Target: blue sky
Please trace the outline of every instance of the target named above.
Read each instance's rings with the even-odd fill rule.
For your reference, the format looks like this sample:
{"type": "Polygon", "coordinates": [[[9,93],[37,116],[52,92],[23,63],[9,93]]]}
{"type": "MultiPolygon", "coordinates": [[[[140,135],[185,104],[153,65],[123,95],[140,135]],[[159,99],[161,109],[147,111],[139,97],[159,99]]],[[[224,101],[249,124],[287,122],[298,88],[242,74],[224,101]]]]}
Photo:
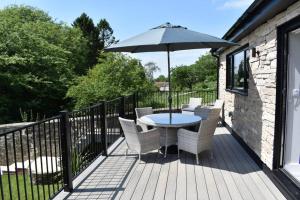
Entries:
{"type": "MultiPolygon", "coordinates": [[[[0,0],[0,9],[11,4],[17,4],[30,5],[41,9],[45,11],[57,21],[62,21],[70,24],[83,12],[87,13],[96,23],[102,18],[106,18],[114,30],[114,33],[117,39],[123,40],[166,22],[187,27],[192,30],[209,34],[219,37],[222,37],[225,33],[241,15],[254,0],[0,0]]],[[[201,50],[194,50],[173,52],[171,55],[171,65],[175,66],[183,64],[191,64],[195,62],[200,55],[208,51],[206,48],[201,50]]],[[[140,59],[144,64],[150,61],[155,62],[162,70],[155,75],[162,74],[166,74],[166,53],[160,52],[158,53],[147,53],[129,54],[133,57],[140,59]]]]}

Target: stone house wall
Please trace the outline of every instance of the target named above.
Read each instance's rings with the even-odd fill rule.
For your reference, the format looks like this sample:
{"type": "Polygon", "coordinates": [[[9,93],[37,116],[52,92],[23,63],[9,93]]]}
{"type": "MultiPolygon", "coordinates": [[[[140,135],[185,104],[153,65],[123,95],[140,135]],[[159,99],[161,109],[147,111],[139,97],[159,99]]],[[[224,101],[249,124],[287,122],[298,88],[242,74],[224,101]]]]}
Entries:
{"type": "Polygon", "coordinates": [[[277,27],[295,17],[300,15],[300,0],[298,2],[292,5],[285,11],[280,13],[265,23],[260,26],[246,37],[238,42],[241,46],[249,44],[250,51],[254,46],[259,53],[255,58],[250,55],[250,64],[248,86],[249,84],[248,96],[243,96],[239,94],[232,93],[225,91],[226,83],[226,55],[240,47],[235,47],[227,49],[220,55],[219,83],[219,98],[225,100],[224,113],[225,121],[248,145],[261,159],[268,167],[272,169],[273,155],[273,147],[275,120],[276,80],[277,56],[277,27]],[[232,117],[228,117],[230,112],[232,112],[232,117]]]}

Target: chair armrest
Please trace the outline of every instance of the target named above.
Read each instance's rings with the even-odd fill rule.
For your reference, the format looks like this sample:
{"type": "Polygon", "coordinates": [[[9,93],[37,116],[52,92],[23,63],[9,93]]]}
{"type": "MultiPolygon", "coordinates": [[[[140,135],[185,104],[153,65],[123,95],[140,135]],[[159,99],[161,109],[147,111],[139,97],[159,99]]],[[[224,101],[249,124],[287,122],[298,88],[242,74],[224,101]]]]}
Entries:
{"type": "Polygon", "coordinates": [[[154,128],[147,131],[143,131],[139,133],[141,134],[146,135],[148,136],[149,135],[160,135],[160,133],[158,129],[156,128],[154,128]]]}
{"type": "Polygon", "coordinates": [[[160,133],[158,129],[156,128],[146,131],[144,131],[139,133],[139,137],[142,143],[157,143],[159,146],[160,140],[160,133]]]}
{"type": "Polygon", "coordinates": [[[185,137],[197,139],[198,135],[198,132],[196,132],[188,130],[182,128],[180,129],[179,129],[177,133],[178,137],[179,138],[183,138],[185,137]]]}

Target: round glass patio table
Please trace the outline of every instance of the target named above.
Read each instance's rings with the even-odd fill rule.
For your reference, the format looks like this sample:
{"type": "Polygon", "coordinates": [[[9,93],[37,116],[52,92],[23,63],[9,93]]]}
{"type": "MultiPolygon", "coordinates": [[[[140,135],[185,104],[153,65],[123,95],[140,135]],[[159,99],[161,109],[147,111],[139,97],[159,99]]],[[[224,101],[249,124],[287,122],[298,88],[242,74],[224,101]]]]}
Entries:
{"type": "MultiPolygon", "coordinates": [[[[155,127],[164,129],[165,131],[165,147],[164,152],[166,157],[168,150],[168,146],[177,144],[177,130],[180,128],[184,127],[188,127],[198,125],[201,121],[201,117],[199,116],[176,113],[172,113],[170,116],[170,113],[160,113],[158,114],[154,114],[146,115],[140,118],[139,117],[139,121],[147,125],[155,127]]],[[[175,151],[171,152],[169,153],[175,153],[173,152],[175,151]]]]}
{"type": "Polygon", "coordinates": [[[143,123],[150,126],[160,127],[169,128],[167,127],[174,128],[178,128],[196,125],[200,123],[201,119],[201,116],[183,114],[177,113],[172,113],[170,118],[170,113],[160,113],[158,114],[154,114],[146,115],[140,118],[139,120],[143,123]]]}

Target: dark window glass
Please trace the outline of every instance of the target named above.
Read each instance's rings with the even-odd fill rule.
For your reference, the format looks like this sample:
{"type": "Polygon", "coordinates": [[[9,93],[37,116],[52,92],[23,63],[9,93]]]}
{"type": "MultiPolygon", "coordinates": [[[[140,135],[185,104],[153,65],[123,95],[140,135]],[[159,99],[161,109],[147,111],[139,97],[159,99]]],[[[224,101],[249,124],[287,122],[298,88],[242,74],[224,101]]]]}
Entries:
{"type": "Polygon", "coordinates": [[[241,53],[236,54],[233,56],[234,60],[234,87],[232,88],[237,89],[241,90],[244,89],[245,77],[245,68],[244,64],[245,62],[244,57],[245,59],[244,52],[239,52],[241,53]]]}
{"type": "Polygon", "coordinates": [[[227,57],[227,61],[226,64],[227,62],[226,69],[226,87],[227,89],[231,89],[231,78],[232,74],[231,65],[231,57],[227,57]]]}
{"type": "Polygon", "coordinates": [[[239,51],[228,55],[226,61],[226,88],[233,91],[239,91],[245,93],[247,92],[248,84],[248,78],[249,64],[250,52],[248,48],[245,48],[239,51]]]}

